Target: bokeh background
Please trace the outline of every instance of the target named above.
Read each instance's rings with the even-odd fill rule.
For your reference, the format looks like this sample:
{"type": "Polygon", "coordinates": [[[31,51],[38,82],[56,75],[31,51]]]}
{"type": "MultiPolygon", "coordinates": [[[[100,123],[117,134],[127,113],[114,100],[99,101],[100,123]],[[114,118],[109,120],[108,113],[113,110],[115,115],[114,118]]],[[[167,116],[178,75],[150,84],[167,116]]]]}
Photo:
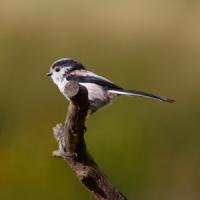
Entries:
{"type": "Polygon", "coordinates": [[[147,200],[182,200],[186,199],[195,200],[200,198],[200,60],[200,1],[162,0],[126,0],[76,1],[60,0],[56,1],[38,0],[0,0],[0,9],[0,111],[0,200],[26,200],[45,199],[52,200],[59,199],[82,200],[92,199],[84,187],[80,184],[71,170],[63,160],[52,158],[50,153],[57,148],[52,133],[52,128],[55,124],[64,120],[66,114],[67,102],[46,74],[52,62],[58,58],[67,57],[77,59],[91,70],[107,77],[124,87],[152,92],[176,99],[176,104],[166,104],[147,99],[121,97],[111,106],[92,116],[87,123],[88,129],[86,138],[89,150],[93,156],[112,182],[116,186],[130,199],[147,200]]]}

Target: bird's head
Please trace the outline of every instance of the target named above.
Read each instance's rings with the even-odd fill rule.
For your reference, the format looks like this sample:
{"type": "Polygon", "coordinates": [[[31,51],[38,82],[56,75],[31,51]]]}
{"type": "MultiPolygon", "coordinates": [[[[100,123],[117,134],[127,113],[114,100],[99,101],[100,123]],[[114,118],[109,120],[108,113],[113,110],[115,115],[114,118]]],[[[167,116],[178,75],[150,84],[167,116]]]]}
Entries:
{"type": "Polygon", "coordinates": [[[51,77],[56,84],[58,84],[59,81],[62,81],[65,76],[71,72],[77,70],[85,69],[83,65],[80,63],[76,61],[69,58],[64,58],[57,60],[52,64],[48,73],[46,74],[51,77]]]}

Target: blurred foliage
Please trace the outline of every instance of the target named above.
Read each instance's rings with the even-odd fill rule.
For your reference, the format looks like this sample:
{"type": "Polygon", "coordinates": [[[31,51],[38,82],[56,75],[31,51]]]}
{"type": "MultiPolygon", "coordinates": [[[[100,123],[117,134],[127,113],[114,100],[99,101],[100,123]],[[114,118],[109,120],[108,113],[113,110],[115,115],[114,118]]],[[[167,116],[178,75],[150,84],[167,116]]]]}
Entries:
{"type": "Polygon", "coordinates": [[[161,95],[165,95],[177,100],[176,104],[167,104],[140,98],[120,98],[110,107],[105,109],[91,117],[88,121],[88,128],[86,139],[90,152],[113,183],[131,199],[166,200],[189,199],[194,200],[199,199],[200,193],[200,147],[199,143],[200,139],[200,106],[199,81],[200,67],[200,5],[198,1],[182,1],[178,0],[170,1],[146,0],[90,1],[68,1],[60,0],[56,1],[22,0],[15,1],[7,0],[0,0],[0,7],[0,67],[1,71],[0,86],[1,95],[0,102],[0,200],[62,199],[82,200],[91,198],[66,164],[62,160],[51,158],[51,152],[57,148],[52,134],[51,127],[64,120],[67,107],[66,101],[49,78],[45,76],[51,63],[56,59],[64,57],[69,57],[79,60],[91,70],[103,75],[124,87],[153,92],[161,95]]]}

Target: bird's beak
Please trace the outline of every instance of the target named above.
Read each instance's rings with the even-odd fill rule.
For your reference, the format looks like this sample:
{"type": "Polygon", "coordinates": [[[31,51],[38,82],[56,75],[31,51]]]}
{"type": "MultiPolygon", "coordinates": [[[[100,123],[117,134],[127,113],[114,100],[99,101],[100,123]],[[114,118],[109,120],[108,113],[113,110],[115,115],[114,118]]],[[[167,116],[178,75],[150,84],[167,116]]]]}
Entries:
{"type": "Polygon", "coordinates": [[[51,76],[52,74],[52,72],[48,72],[47,75],[47,76],[51,76]]]}

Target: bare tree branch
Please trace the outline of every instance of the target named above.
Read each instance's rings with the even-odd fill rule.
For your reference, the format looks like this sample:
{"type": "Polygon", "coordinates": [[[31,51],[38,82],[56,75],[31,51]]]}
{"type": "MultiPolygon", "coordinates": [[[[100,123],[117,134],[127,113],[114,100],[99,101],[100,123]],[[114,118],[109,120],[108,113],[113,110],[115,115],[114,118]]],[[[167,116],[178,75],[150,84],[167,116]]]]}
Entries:
{"type": "Polygon", "coordinates": [[[121,193],[112,185],[104,174],[99,168],[87,151],[86,145],[84,139],[84,133],[86,129],[85,124],[86,119],[89,107],[88,94],[87,89],[76,82],[72,81],[66,84],[65,91],[66,96],[70,99],[70,103],[68,109],[68,113],[64,124],[57,124],[55,128],[53,129],[56,140],[58,144],[59,148],[58,150],[53,152],[54,156],[62,158],[66,161],[75,173],[78,178],[81,182],[93,196],[96,200],[126,200],[126,197],[121,193]]]}

